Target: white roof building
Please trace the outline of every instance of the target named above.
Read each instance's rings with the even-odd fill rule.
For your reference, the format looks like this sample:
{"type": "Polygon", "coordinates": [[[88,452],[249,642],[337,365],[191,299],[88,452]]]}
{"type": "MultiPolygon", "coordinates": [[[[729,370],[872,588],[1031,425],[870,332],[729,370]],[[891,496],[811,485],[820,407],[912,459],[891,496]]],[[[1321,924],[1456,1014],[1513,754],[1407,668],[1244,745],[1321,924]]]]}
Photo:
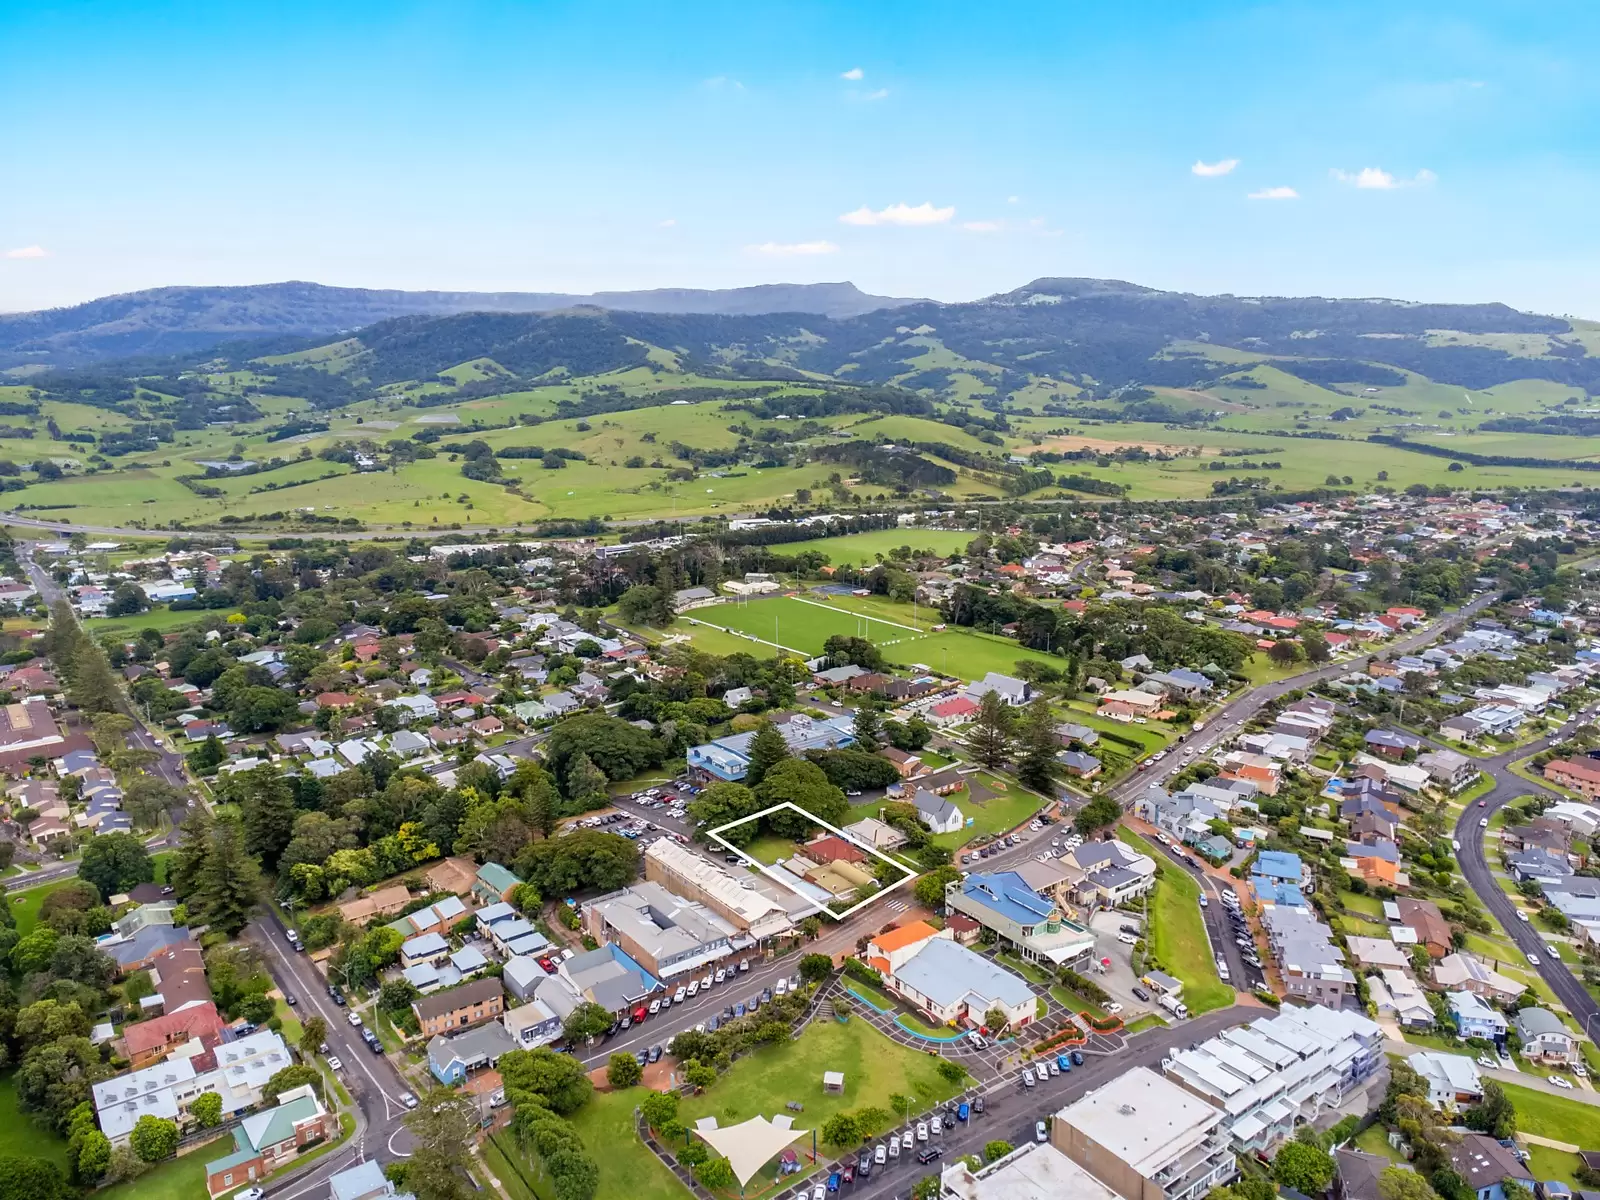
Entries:
{"type": "Polygon", "coordinates": [[[1052,1145],[1035,1143],[1026,1145],[975,1171],[962,1158],[945,1168],[940,1177],[940,1200],[1063,1200],[1120,1200],[1117,1193],[1098,1180],[1052,1145]]]}

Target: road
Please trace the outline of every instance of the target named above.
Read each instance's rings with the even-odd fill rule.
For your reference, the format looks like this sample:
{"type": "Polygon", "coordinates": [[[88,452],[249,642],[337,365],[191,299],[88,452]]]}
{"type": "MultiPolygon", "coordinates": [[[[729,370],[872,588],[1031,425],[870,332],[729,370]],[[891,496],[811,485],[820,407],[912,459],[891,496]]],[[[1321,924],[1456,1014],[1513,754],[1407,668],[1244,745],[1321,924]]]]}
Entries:
{"type": "Polygon", "coordinates": [[[1485,842],[1485,824],[1494,813],[1516,798],[1537,793],[1553,799],[1565,799],[1509,772],[1510,763],[1535,755],[1559,736],[1551,734],[1532,743],[1487,759],[1474,760],[1477,767],[1495,779],[1495,788],[1463,811],[1453,833],[1460,846],[1458,861],[1468,883],[1520,950],[1538,960],[1537,972],[1591,1038],[1595,1038],[1600,1008],[1585,987],[1549,950],[1535,927],[1518,919],[1518,908],[1502,890],[1490,867],[1485,842]]]}
{"type": "MultiPolygon", "coordinates": [[[[1155,1067],[1175,1048],[1192,1045],[1233,1027],[1271,1014],[1259,1007],[1236,1006],[1138,1035],[1124,1050],[1112,1055],[1087,1057],[1085,1065],[1028,1090],[1020,1085],[1020,1071],[1012,1071],[982,1089],[987,1112],[929,1142],[943,1148],[943,1160],[921,1166],[903,1155],[874,1170],[871,1179],[841,1186],[838,1200],[883,1200],[907,1195],[917,1180],[938,1170],[956,1157],[976,1153],[981,1159],[986,1142],[1000,1139],[1018,1147],[1035,1140],[1035,1124],[1081,1098],[1085,1093],[1136,1066],[1155,1067]]],[[[815,1175],[805,1184],[776,1196],[772,1200],[797,1200],[827,1176],[815,1175]]]]}

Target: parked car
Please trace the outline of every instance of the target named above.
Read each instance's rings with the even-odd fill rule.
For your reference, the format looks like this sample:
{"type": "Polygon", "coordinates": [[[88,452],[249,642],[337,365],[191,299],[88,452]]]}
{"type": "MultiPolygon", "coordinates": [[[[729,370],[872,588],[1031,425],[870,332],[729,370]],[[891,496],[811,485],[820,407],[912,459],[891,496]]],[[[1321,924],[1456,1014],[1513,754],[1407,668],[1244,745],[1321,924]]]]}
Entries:
{"type": "Polygon", "coordinates": [[[916,1128],[916,1137],[918,1142],[926,1142],[928,1139],[928,1126],[926,1122],[918,1121],[916,1128]]]}
{"type": "Polygon", "coordinates": [[[352,1011],[347,1013],[347,1022],[353,1027],[361,1027],[363,1023],[361,1016],[356,1012],[352,1011]]]}
{"type": "Polygon", "coordinates": [[[1084,1062],[1082,1051],[1074,1050],[1070,1052],[1070,1058],[1074,1066],[1082,1066],[1084,1062]]]}
{"type": "Polygon", "coordinates": [[[343,1065],[342,1061],[338,1056],[330,1055],[327,1059],[328,1066],[333,1070],[337,1072],[343,1069],[343,1065]]]}
{"type": "Polygon", "coordinates": [[[1044,1064],[1044,1066],[1050,1076],[1059,1076],[1061,1072],[1061,1068],[1056,1060],[1051,1060],[1044,1064]]]}
{"type": "Polygon", "coordinates": [[[1024,1068],[1022,1075],[1022,1083],[1027,1088],[1032,1088],[1036,1086],[1036,1081],[1034,1077],[1034,1071],[1030,1068],[1024,1068]]]}
{"type": "Polygon", "coordinates": [[[964,1102],[959,1105],[957,1112],[958,1121],[965,1122],[969,1120],[970,1112],[970,1107],[968,1103],[964,1102]]]}
{"type": "Polygon", "coordinates": [[[1142,1002],[1149,1002],[1151,998],[1149,993],[1143,988],[1135,985],[1131,990],[1133,995],[1142,1002]]]}
{"type": "Polygon", "coordinates": [[[915,1140],[913,1132],[908,1128],[903,1134],[900,1140],[903,1149],[909,1150],[913,1147],[915,1140]]]}
{"type": "Polygon", "coordinates": [[[943,1131],[943,1127],[941,1119],[938,1115],[933,1115],[930,1120],[930,1134],[935,1136],[940,1135],[943,1131]]]}
{"type": "Polygon", "coordinates": [[[881,1165],[885,1163],[887,1158],[887,1150],[884,1144],[880,1143],[875,1148],[873,1156],[876,1164],[881,1165]]]}
{"type": "Polygon", "coordinates": [[[679,986],[676,990],[673,996],[673,1002],[680,1004],[684,1002],[688,996],[687,989],[683,986],[679,986]]]}
{"type": "Polygon", "coordinates": [[[827,1180],[826,1187],[828,1192],[833,1193],[838,1192],[841,1180],[840,1173],[835,1172],[830,1174],[827,1180]]]}
{"type": "Polygon", "coordinates": [[[1574,1086],[1572,1082],[1560,1076],[1553,1075],[1549,1077],[1549,1082],[1560,1088],[1567,1090],[1573,1090],[1574,1086]]]}
{"type": "Polygon", "coordinates": [[[661,1010],[662,1002],[659,998],[651,1002],[648,1009],[649,1015],[657,1015],[661,1010]]]}
{"type": "Polygon", "coordinates": [[[663,1048],[661,1044],[651,1046],[648,1052],[648,1062],[653,1063],[659,1061],[663,1053],[663,1048]]]}
{"type": "Polygon", "coordinates": [[[901,1150],[901,1140],[897,1137],[891,1136],[887,1144],[887,1153],[889,1158],[898,1158],[901,1150]]]}
{"type": "Polygon", "coordinates": [[[858,1177],[863,1179],[870,1178],[873,1161],[870,1151],[863,1151],[858,1160],[856,1166],[858,1177]]]}
{"type": "Polygon", "coordinates": [[[1062,1072],[1070,1072],[1072,1068],[1071,1060],[1066,1053],[1056,1055],[1055,1062],[1055,1066],[1062,1072]]]}
{"type": "Polygon", "coordinates": [[[985,1112],[985,1097],[979,1096],[973,1100],[973,1111],[975,1115],[983,1115],[985,1112]]]}
{"type": "Polygon", "coordinates": [[[1035,1141],[1042,1144],[1048,1141],[1048,1129],[1045,1121],[1041,1120],[1036,1122],[1035,1129],[1035,1141]]]}

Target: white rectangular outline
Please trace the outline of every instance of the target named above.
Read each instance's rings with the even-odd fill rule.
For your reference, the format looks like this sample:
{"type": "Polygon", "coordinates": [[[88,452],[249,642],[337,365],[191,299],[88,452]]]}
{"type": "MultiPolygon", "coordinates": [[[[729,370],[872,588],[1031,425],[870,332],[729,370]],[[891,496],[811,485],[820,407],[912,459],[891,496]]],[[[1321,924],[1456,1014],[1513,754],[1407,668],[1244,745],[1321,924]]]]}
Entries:
{"type": "Polygon", "coordinates": [[[916,879],[920,873],[872,847],[864,846],[851,835],[819,818],[792,802],[784,801],[705,832],[707,836],[781,887],[814,906],[811,915],[820,914],[840,922],[916,879]],[[841,913],[836,913],[825,905],[818,905],[814,899],[792,887],[774,873],[768,865],[760,862],[721,836],[722,832],[785,809],[790,809],[854,846],[904,872],[904,878],[880,890],[841,913]]]}

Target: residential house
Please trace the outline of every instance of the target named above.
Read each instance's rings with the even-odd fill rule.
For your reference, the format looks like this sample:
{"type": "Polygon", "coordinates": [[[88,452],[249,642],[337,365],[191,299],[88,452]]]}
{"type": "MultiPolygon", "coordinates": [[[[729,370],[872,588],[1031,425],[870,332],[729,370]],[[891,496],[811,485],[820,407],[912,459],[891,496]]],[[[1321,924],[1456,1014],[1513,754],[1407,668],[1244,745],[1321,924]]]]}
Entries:
{"type": "Polygon", "coordinates": [[[1060,860],[1065,864],[1084,873],[1078,888],[1079,900],[1086,905],[1111,908],[1128,900],[1144,895],[1154,887],[1157,867],[1152,859],[1117,840],[1085,842],[1060,860]]]}
{"type": "Polygon", "coordinates": [[[954,833],[965,827],[965,819],[960,809],[945,797],[936,794],[923,787],[918,787],[912,801],[923,824],[934,834],[954,833]]]}
{"type": "Polygon", "coordinates": [[[1471,991],[1461,990],[1446,993],[1446,1002],[1455,1019],[1459,1036],[1463,1039],[1480,1038],[1500,1044],[1504,1042],[1508,1026],[1504,1015],[1486,1003],[1471,991]]]}
{"type": "Polygon", "coordinates": [[[323,1107],[313,1086],[305,1084],[278,1094],[275,1106],[245,1117],[232,1131],[234,1150],[228,1155],[206,1163],[207,1189],[210,1196],[215,1197],[262,1179],[293,1160],[306,1146],[338,1136],[339,1116],[323,1107]]]}
{"type": "MultiPolygon", "coordinates": [[[[802,756],[806,751],[849,748],[856,740],[851,719],[841,716],[815,719],[802,713],[796,713],[774,724],[792,754],[802,756]]],[[[701,779],[718,779],[737,782],[745,777],[749,762],[749,747],[755,732],[746,731],[690,748],[687,755],[688,766],[692,774],[701,779]]]]}
{"type": "Polygon", "coordinates": [[[489,862],[479,867],[472,888],[472,895],[481,904],[490,904],[500,901],[510,901],[512,889],[524,882],[511,871],[497,863],[489,862]]]}
{"type": "Polygon", "coordinates": [[[1332,942],[1330,929],[1316,918],[1308,907],[1277,904],[1264,909],[1262,919],[1273,955],[1278,961],[1288,994],[1311,1002],[1337,1008],[1355,991],[1355,975],[1342,964],[1343,954],[1332,942]]]}
{"type": "MultiPolygon", "coordinates": [[[[888,852],[906,844],[906,835],[899,830],[876,818],[868,817],[844,827],[844,831],[862,845],[883,852],[888,852]]],[[[664,843],[657,841],[652,847],[664,843]]]]}
{"type": "Polygon", "coordinates": [[[1576,792],[1590,799],[1600,798],[1600,760],[1583,757],[1573,757],[1553,760],[1543,768],[1543,776],[1549,782],[1576,792]]]}
{"type": "Polygon", "coordinates": [[[1518,1157],[1492,1137],[1478,1133],[1469,1133],[1447,1148],[1447,1155],[1454,1170],[1477,1200],[1506,1200],[1505,1181],[1511,1180],[1521,1185],[1530,1194],[1534,1192],[1536,1184],[1531,1172],[1518,1157]]]}
{"type": "Polygon", "coordinates": [[[449,1086],[463,1082],[471,1072],[494,1067],[502,1054],[519,1047],[503,1024],[491,1021],[457,1034],[433,1036],[427,1044],[427,1057],[430,1070],[439,1083],[449,1086]]]}
{"type": "Polygon", "coordinates": [[[345,922],[358,926],[364,926],[375,918],[391,916],[397,913],[410,902],[411,896],[409,889],[404,884],[392,884],[339,905],[338,910],[340,916],[345,922]]]}
{"type": "Polygon", "coordinates": [[[1401,898],[1396,901],[1400,917],[1400,923],[1414,931],[1417,943],[1426,947],[1431,957],[1439,959],[1450,953],[1453,948],[1450,926],[1434,903],[1430,901],[1401,898]]]}
{"type": "Polygon", "coordinates": [[[1477,1065],[1470,1057],[1433,1051],[1425,1051],[1412,1056],[1406,1061],[1428,1084],[1430,1104],[1442,1111],[1455,1111],[1459,1107],[1473,1104],[1482,1098],[1483,1088],[1477,1065]]]}
{"type": "Polygon", "coordinates": [[[193,1041],[214,1046],[222,1041],[225,1021],[208,997],[205,1001],[126,1025],[123,1031],[124,1050],[133,1069],[138,1070],[161,1061],[175,1049],[193,1041]]]}
{"type": "Polygon", "coordinates": [[[329,1177],[329,1200],[414,1200],[409,1193],[401,1194],[383,1172],[382,1166],[376,1158],[367,1160],[329,1177]]]}
{"type": "Polygon", "coordinates": [[[996,672],[988,672],[982,680],[969,684],[962,694],[976,704],[981,702],[984,695],[992,691],[997,693],[1003,704],[1014,707],[1025,706],[1033,697],[1032,687],[1028,682],[996,672]]]}
{"type": "Polygon", "coordinates": [[[1434,783],[1452,795],[1463,791],[1475,781],[1479,774],[1478,769],[1467,756],[1456,751],[1440,749],[1419,754],[1416,760],[1416,765],[1426,770],[1434,783]]]}
{"type": "Polygon", "coordinates": [[[1433,977],[1435,985],[1445,990],[1466,990],[1483,999],[1500,1004],[1508,1004],[1527,990],[1527,985],[1517,980],[1494,971],[1472,954],[1457,951],[1440,959],[1434,964],[1433,977]]]}
{"type": "Polygon", "coordinates": [[[1435,1013],[1426,995],[1408,971],[1402,968],[1385,968],[1376,976],[1369,976],[1367,981],[1370,995],[1378,1015],[1392,1018],[1404,1029],[1422,1032],[1430,1031],[1435,1023],[1435,1013]]]}
{"type": "Polygon", "coordinates": [[[1552,1011],[1541,1007],[1523,1007],[1512,1017],[1512,1025],[1522,1041],[1522,1054],[1526,1059],[1548,1062],[1571,1063],[1579,1061],[1578,1039],[1552,1011]]]}

